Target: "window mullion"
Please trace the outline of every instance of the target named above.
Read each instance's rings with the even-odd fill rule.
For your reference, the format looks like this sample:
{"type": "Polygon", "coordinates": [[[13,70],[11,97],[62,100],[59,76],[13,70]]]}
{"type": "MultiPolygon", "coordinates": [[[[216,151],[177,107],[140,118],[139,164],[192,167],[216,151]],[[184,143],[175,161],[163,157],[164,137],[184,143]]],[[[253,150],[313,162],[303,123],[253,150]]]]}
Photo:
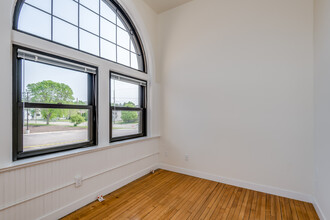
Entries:
{"type": "Polygon", "coordinates": [[[51,0],[51,39],[53,42],[54,38],[54,17],[53,14],[54,16],[53,5],[53,0],[51,0]]]}
{"type": "Polygon", "coordinates": [[[65,109],[89,109],[89,110],[93,108],[93,105],[79,105],[61,104],[57,104],[39,103],[32,103],[24,102],[26,103],[22,103],[23,107],[28,108],[48,108],[65,109]]]}
{"type": "Polygon", "coordinates": [[[117,111],[142,111],[145,109],[143,108],[139,108],[127,107],[123,107],[111,106],[111,109],[117,111]]]}

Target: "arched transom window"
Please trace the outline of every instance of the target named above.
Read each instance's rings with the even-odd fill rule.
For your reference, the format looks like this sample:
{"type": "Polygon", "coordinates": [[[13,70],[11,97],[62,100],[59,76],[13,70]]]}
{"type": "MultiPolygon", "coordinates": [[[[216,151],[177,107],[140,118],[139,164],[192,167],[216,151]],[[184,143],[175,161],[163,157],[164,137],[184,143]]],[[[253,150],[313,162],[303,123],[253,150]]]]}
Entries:
{"type": "Polygon", "coordinates": [[[142,71],[146,72],[143,50],[139,37],[129,18],[122,9],[115,1],[105,0],[19,0],[16,9],[16,15],[14,25],[14,29],[46,39],[73,48],[95,55],[120,64],[142,71]]]}

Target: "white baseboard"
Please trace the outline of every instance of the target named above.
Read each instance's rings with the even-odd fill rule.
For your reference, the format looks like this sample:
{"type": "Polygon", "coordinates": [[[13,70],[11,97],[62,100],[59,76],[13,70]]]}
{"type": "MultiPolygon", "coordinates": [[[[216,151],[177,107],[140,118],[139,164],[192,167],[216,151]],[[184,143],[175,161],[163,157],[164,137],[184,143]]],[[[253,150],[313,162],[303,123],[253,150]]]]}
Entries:
{"type": "Polygon", "coordinates": [[[49,220],[58,219],[65,216],[86,205],[96,200],[97,196],[101,194],[106,195],[118,189],[139,178],[147,174],[152,170],[156,169],[159,167],[156,165],[154,165],[138,172],[119,181],[111,185],[110,185],[83,197],[80,199],[69,204],[42,217],[39,219],[45,220],[49,220]]]}
{"type": "Polygon", "coordinates": [[[288,198],[306,202],[313,203],[314,201],[313,197],[310,195],[304,194],[297,192],[291,191],[270,186],[266,186],[249,182],[217,176],[216,175],[202,172],[184,168],[178,167],[172,165],[161,163],[160,163],[158,168],[188,175],[205,179],[226,184],[235,186],[261,192],[288,198]]]}
{"type": "Polygon", "coordinates": [[[316,199],[315,199],[313,203],[315,209],[320,219],[321,220],[327,220],[323,212],[318,203],[316,199]]]}

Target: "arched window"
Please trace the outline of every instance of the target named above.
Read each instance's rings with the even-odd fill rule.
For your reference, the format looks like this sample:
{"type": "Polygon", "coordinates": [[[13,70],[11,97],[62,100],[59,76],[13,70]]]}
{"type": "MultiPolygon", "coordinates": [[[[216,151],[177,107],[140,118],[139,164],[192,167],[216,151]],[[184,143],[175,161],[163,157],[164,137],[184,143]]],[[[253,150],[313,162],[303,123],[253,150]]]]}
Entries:
{"type": "Polygon", "coordinates": [[[97,56],[145,72],[146,68],[143,50],[139,36],[129,18],[121,7],[113,0],[18,0],[16,7],[14,22],[14,29],[26,33],[33,35],[97,56]]]}
{"type": "Polygon", "coordinates": [[[105,139],[104,134],[98,134],[98,126],[100,122],[104,123],[104,118],[98,118],[99,113],[105,116],[110,109],[109,126],[109,141],[112,142],[147,136],[147,88],[149,75],[146,75],[146,65],[144,51],[138,34],[132,22],[116,0],[17,0],[15,11],[13,29],[13,138],[13,160],[21,159],[56,152],[98,145],[98,139],[105,139]],[[109,103],[97,101],[106,99],[106,91],[110,92],[109,103]],[[65,50],[54,43],[70,47],[65,50]],[[96,57],[87,56],[81,53],[87,53],[96,57]],[[108,89],[104,82],[109,80],[108,89]],[[74,49],[82,52],[72,53],[74,49]],[[105,62],[103,58],[113,62],[105,62]],[[103,74],[99,74],[99,70],[103,70],[103,74]],[[119,67],[116,63],[124,65],[119,67]],[[107,69],[109,74],[105,74],[107,69]]]}

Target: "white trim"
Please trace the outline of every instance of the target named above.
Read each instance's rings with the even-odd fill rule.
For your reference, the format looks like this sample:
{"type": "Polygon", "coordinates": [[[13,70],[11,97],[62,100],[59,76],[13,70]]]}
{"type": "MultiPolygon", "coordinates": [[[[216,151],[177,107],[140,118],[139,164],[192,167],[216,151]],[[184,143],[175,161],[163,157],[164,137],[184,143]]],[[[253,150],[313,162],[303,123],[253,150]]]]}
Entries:
{"type": "Polygon", "coordinates": [[[313,197],[310,195],[278,188],[275,187],[262,185],[244,181],[240,180],[223,177],[212,174],[202,172],[184,168],[162,163],[160,163],[159,166],[160,169],[168,170],[170,171],[184,174],[209,180],[222,183],[231,185],[256,191],[270,194],[288,198],[306,202],[313,203],[314,201],[313,197]]]}
{"type": "Polygon", "coordinates": [[[19,58],[27,60],[55,66],[69,69],[81,72],[91,73],[92,74],[96,74],[97,72],[97,68],[92,67],[79,64],[78,64],[74,62],[70,62],[59,58],[55,58],[47,55],[43,55],[39,53],[32,52],[28,50],[21,49],[17,49],[17,58],[19,58]]]}
{"type": "Polygon", "coordinates": [[[319,204],[316,199],[315,199],[313,203],[313,205],[320,219],[321,220],[327,220],[324,214],[324,213],[320,207],[319,204]]]}
{"type": "Polygon", "coordinates": [[[98,146],[94,147],[82,148],[70,151],[68,151],[42,156],[16,161],[6,165],[0,167],[0,173],[11,171],[19,169],[33,166],[53,161],[60,160],[68,158],[91,153],[110,149],[140,142],[155,139],[157,139],[161,136],[156,136],[154,137],[145,137],[129,140],[114,143],[107,145],[109,146],[102,147],[98,146]]]}
{"type": "Polygon", "coordinates": [[[96,191],[96,192],[91,193],[78,200],[67,205],[44,216],[38,219],[41,219],[46,220],[51,219],[58,219],[65,216],[86,205],[96,200],[96,199],[99,194],[106,195],[118,189],[139,178],[147,174],[156,168],[158,166],[151,166],[139,172],[121,180],[111,185],[96,191]]]}
{"type": "Polygon", "coordinates": [[[148,74],[112,61],[107,60],[101,57],[94,55],[72,48],[68,47],[64,45],[41,38],[39,38],[29,34],[14,30],[12,30],[12,44],[19,46],[24,47],[41,52],[51,54],[63,58],[87,64],[87,65],[94,66],[99,68],[99,75],[102,74],[100,70],[102,67],[108,70],[107,71],[111,70],[120,73],[124,73],[127,75],[140,79],[144,80],[148,80],[148,74]]]}

